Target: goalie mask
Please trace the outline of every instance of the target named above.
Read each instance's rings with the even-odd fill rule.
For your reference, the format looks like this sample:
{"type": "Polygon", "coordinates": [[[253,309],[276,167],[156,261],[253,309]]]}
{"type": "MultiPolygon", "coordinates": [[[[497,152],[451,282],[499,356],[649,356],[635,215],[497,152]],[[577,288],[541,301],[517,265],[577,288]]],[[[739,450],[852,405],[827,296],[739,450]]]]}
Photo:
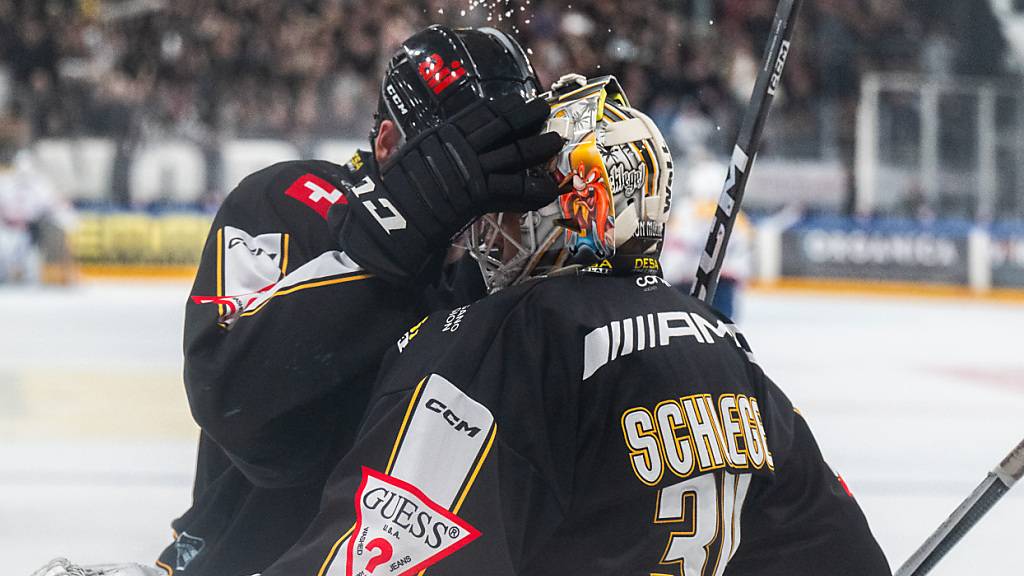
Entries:
{"type": "Polygon", "coordinates": [[[587,79],[578,75],[568,75],[559,80],[545,96],[553,109],[546,130],[559,132],[567,142],[548,169],[564,191],[556,202],[528,214],[497,214],[484,216],[462,236],[462,245],[479,263],[490,293],[529,278],[551,274],[560,270],[593,266],[620,254],[657,257],[660,252],[669,209],[673,173],[670,153],[659,130],[647,116],[631,107],[614,76],[587,79]]]}

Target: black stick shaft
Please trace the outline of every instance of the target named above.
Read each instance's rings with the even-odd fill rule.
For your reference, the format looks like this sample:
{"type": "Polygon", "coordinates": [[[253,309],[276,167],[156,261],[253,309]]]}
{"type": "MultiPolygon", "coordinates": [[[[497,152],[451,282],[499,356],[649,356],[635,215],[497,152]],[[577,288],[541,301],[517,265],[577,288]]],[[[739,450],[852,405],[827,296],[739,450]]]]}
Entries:
{"type": "Polygon", "coordinates": [[[765,123],[780,82],[781,77],[789,52],[792,33],[802,0],[781,0],[774,18],[770,40],[765,53],[763,64],[759,70],[753,93],[741,126],[730,164],[729,171],[712,226],[699,266],[691,294],[705,302],[711,302],[717,287],[727,245],[739,213],[750,171],[758,150],[765,123]]]}
{"type": "Polygon", "coordinates": [[[986,478],[972,493],[897,571],[895,576],[924,576],[961,540],[1024,474],[1024,441],[1022,441],[986,478]]]}

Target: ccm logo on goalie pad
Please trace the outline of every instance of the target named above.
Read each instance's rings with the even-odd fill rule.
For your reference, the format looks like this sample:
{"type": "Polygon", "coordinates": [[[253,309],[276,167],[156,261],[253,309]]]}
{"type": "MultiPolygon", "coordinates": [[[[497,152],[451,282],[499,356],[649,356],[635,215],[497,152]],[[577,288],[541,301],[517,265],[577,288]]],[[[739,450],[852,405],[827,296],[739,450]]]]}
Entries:
{"type": "Polygon", "coordinates": [[[336,203],[346,203],[342,192],[325,180],[313,174],[305,174],[293,183],[285,192],[287,196],[294,198],[311,208],[326,220],[329,209],[336,203]]]}
{"type": "Polygon", "coordinates": [[[375,185],[369,177],[365,177],[352,191],[375,220],[379,223],[386,233],[390,235],[392,231],[405,229],[407,224],[404,217],[389,199],[376,195],[375,185]]]}

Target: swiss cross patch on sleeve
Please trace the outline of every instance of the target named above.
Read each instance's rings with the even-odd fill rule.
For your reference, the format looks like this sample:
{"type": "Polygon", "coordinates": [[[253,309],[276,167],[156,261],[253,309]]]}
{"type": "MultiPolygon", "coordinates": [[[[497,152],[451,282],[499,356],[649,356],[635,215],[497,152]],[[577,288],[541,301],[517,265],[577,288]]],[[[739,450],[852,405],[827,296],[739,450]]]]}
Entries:
{"type": "Polygon", "coordinates": [[[480,532],[450,511],[433,501],[414,485],[363,466],[362,482],[355,496],[357,521],[348,543],[345,576],[400,576],[417,574],[455,552],[480,536],[480,532]]]}
{"type": "Polygon", "coordinates": [[[315,211],[326,220],[329,208],[337,203],[347,203],[342,192],[336,186],[313,174],[307,173],[293,182],[285,192],[287,196],[294,198],[315,211]]]}

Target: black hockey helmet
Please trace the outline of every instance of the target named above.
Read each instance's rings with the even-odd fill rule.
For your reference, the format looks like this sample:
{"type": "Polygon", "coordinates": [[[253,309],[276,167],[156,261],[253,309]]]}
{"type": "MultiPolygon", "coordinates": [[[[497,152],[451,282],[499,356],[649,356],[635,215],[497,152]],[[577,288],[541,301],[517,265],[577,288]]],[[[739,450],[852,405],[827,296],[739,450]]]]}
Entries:
{"type": "Polygon", "coordinates": [[[434,24],[407,39],[389,62],[381,86],[379,109],[371,139],[371,146],[382,119],[392,119],[398,126],[406,140],[440,124],[459,111],[481,98],[493,98],[508,94],[520,94],[526,97],[535,96],[539,90],[539,82],[525,52],[514,38],[494,28],[464,28],[454,29],[434,24]]]}

